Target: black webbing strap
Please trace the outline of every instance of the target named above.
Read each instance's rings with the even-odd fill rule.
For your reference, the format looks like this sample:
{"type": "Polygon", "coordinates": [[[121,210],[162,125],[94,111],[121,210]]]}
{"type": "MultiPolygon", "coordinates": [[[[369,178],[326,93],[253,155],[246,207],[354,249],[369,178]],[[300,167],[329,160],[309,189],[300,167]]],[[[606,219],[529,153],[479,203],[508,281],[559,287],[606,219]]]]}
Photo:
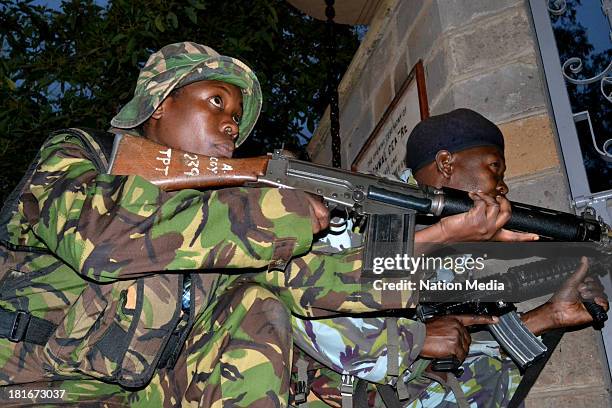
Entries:
{"type": "MultiPolygon", "coordinates": [[[[386,384],[375,384],[375,388],[379,395],[385,408],[401,408],[402,404],[398,397],[396,390],[393,386],[386,384]]],[[[368,382],[362,379],[357,379],[353,394],[353,408],[368,408],[368,387],[367,389],[368,382]]]]}
{"type": "Polygon", "coordinates": [[[357,378],[355,386],[353,390],[353,408],[369,408],[367,391],[368,382],[362,379],[357,378]]]}
{"type": "Polygon", "coordinates": [[[524,375],[507,407],[509,408],[518,408],[525,398],[536,381],[539,375],[551,356],[561,339],[564,333],[564,329],[558,329],[542,335],[542,341],[547,348],[545,355],[531,366],[527,368],[524,375]]]}
{"type": "Polygon", "coordinates": [[[173,368],[184,345],[187,336],[190,330],[190,327],[188,323],[189,315],[185,312],[179,320],[175,329],[171,334],[169,339],[165,347],[162,351],[161,357],[158,361],[157,368],[164,368],[171,369],[173,368]]]}
{"type": "Polygon", "coordinates": [[[179,343],[181,336],[181,331],[174,331],[171,335],[169,340],[165,347],[159,360],[158,361],[157,368],[172,368],[174,365],[177,354],[178,356],[179,343]]]}
{"type": "Polygon", "coordinates": [[[0,308],[0,337],[8,339],[13,342],[26,342],[41,345],[45,345],[52,334],[56,330],[56,325],[48,321],[31,315],[30,313],[22,311],[8,311],[0,308]]]}

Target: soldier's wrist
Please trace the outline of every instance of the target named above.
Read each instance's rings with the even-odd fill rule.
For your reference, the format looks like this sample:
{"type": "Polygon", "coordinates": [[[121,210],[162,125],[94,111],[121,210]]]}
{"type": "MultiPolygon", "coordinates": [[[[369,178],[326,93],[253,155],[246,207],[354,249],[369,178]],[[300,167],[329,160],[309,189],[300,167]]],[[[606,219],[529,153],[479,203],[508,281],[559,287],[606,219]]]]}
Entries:
{"type": "Polygon", "coordinates": [[[558,327],[557,317],[551,307],[550,303],[545,303],[537,308],[522,314],[521,315],[521,320],[530,331],[537,336],[541,335],[554,328],[558,327]]]}

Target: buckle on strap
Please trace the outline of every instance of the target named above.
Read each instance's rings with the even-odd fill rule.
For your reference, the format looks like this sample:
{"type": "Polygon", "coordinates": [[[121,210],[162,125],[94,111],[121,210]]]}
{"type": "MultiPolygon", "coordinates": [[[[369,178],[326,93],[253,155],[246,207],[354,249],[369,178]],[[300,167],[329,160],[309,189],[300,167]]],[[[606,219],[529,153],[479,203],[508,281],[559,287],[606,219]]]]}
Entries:
{"type": "Polygon", "coordinates": [[[297,381],[296,386],[296,393],[294,397],[294,402],[297,404],[301,404],[307,401],[307,396],[308,392],[307,383],[306,381],[297,381]]]}
{"type": "Polygon", "coordinates": [[[341,384],[340,389],[341,396],[352,396],[353,394],[353,388],[355,380],[355,377],[349,374],[342,374],[341,380],[342,380],[341,384]]]}
{"type": "Polygon", "coordinates": [[[307,396],[309,392],[308,383],[308,375],[307,371],[308,367],[308,363],[304,358],[299,357],[296,363],[297,372],[297,376],[296,391],[294,398],[294,402],[300,406],[307,403],[307,396]]]}
{"type": "Polygon", "coordinates": [[[23,340],[25,336],[31,317],[29,313],[22,311],[16,311],[14,320],[8,338],[12,342],[19,342],[23,340]]]}

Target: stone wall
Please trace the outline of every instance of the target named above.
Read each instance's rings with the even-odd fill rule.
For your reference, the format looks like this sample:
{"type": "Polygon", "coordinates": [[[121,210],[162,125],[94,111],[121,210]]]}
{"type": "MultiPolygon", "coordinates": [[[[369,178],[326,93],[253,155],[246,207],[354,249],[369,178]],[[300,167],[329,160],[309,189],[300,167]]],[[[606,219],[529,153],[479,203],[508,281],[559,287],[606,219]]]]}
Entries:
{"type": "MultiPolygon", "coordinates": [[[[568,211],[568,188],[561,164],[562,160],[547,108],[545,92],[526,0],[384,0],[381,5],[359,50],[344,76],[339,88],[341,137],[343,142],[343,167],[348,168],[390,103],[412,67],[420,58],[424,62],[430,111],[433,116],[462,106],[474,109],[499,125],[506,139],[507,181],[511,189],[510,199],[568,211]]],[[[604,407],[610,405],[608,366],[602,366],[601,337],[592,328],[566,335],[527,400],[526,407],[604,407]]],[[[332,159],[327,112],[307,148],[315,162],[330,164],[332,159]]]]}

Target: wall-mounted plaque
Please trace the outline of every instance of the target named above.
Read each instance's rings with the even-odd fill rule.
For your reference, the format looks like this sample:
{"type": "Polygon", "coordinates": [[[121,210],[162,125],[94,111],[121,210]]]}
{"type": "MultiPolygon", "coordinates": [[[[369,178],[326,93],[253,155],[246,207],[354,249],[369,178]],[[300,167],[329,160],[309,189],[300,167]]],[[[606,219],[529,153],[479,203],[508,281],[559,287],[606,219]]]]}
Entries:
{"type": "Polygon", "coordinates": [[[425,86],[425,80],[423,62],[419,60],[412,70],[378,123],[353,162],[351,167],[353,171],[368,172],[383,175],[401,173],[405,167],[404,163],[406,142],[409,135],[417,123],[429,116],[429,110],[425,86]]]}

